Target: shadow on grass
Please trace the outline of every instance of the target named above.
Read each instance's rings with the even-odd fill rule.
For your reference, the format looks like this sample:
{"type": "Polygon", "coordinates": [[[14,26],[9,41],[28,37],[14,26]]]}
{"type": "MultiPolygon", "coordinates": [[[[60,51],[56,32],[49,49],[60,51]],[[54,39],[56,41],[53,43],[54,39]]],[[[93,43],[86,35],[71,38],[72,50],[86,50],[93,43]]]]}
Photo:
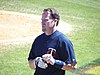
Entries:
{"type": "Polygon", "coordinates": [[[92,61],[92,62],[80,67],[76,70],[71,71],[69,71],[78,75],[94,75],[92,74],[85,74],[85,70],[86,71],[94,67],[99,66],[100,66],[100,58],[97,59],[92,61]]]}

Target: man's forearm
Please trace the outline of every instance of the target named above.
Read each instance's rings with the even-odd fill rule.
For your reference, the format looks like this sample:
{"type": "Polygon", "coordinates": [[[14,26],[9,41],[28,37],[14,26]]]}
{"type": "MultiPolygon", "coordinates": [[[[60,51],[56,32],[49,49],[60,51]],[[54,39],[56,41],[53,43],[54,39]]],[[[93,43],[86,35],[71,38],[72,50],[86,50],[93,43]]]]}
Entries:
{"type": "Polygon", "coordinates": [[[76,63],[74,64],[64,64],[64,66],[60,69],[65,70],[75,70],[77,68],[77,64],[76,63]]]}
{"type": "Polygon", "coordinates": [[[36,68],[35,64],[35,60],[32,60],[32,59],[28,61],[29,63],[29,65],[31,69],[35,69],[36,68]]]}
{"type": "Polygon", "coordinates": [[[55,67],[59,68],[63,70],[75,70],[77,66],[76,67],[76,63],[68,64],[67,64],[64,62],[63,61],[54,59],[51,54],[45,54],[42,56],[43,60],[44,60],[48,63],[55,66],[55,67]]]}

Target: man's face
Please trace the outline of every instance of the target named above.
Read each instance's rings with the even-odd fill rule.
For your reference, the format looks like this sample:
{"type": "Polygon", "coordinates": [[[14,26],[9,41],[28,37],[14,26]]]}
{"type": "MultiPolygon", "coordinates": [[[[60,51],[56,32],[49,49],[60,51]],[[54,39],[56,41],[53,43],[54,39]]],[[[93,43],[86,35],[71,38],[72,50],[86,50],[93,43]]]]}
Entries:
{"type": "Polygon", "coordinates": [[[42,14],[42,18],[41,21],[42,19],[41,25],[42,23],[42,31],[44,32],[48,31],[53,28],[55,23],[53,19],[51,18],[50,13],[49,11],[44,11],[42,14]]]}

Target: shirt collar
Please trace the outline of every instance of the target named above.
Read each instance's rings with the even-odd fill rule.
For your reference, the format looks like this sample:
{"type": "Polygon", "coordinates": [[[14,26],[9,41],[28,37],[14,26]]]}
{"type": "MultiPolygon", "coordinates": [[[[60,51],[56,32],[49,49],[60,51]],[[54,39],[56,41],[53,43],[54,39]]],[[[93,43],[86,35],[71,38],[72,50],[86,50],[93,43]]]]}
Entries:
{"type": "Polygon", "coordinates": [[[53,39],[61,33],[57,30],[55,32],[50,35],[46,35],[45,33],[45,38],[49,39],[53,39]]]}

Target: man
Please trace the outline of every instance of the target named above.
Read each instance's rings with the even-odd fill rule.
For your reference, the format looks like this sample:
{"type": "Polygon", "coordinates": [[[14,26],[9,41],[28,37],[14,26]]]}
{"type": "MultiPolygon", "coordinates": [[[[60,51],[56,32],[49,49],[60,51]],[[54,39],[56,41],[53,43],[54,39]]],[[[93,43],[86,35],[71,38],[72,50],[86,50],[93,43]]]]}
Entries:
{"type": "Polygon", "coordinates": [[[76,69],[76,60],[74,52],[73,46],[70,40],[63,34],[57,30],[56,29],[56,25],[57,27],[60,19],[60,17],[56,9],[52,8],[46,8],[48,9],[44,9],[42,15],[42,19],[40,20],[42,20],[41,24],[42,26],[42,30],[44,33],[38,36],[33,43],[28,59],[30,68],[35,69],[35,71],[34,75],[65,75],[65,70],[72,70],[76,69]]]}

